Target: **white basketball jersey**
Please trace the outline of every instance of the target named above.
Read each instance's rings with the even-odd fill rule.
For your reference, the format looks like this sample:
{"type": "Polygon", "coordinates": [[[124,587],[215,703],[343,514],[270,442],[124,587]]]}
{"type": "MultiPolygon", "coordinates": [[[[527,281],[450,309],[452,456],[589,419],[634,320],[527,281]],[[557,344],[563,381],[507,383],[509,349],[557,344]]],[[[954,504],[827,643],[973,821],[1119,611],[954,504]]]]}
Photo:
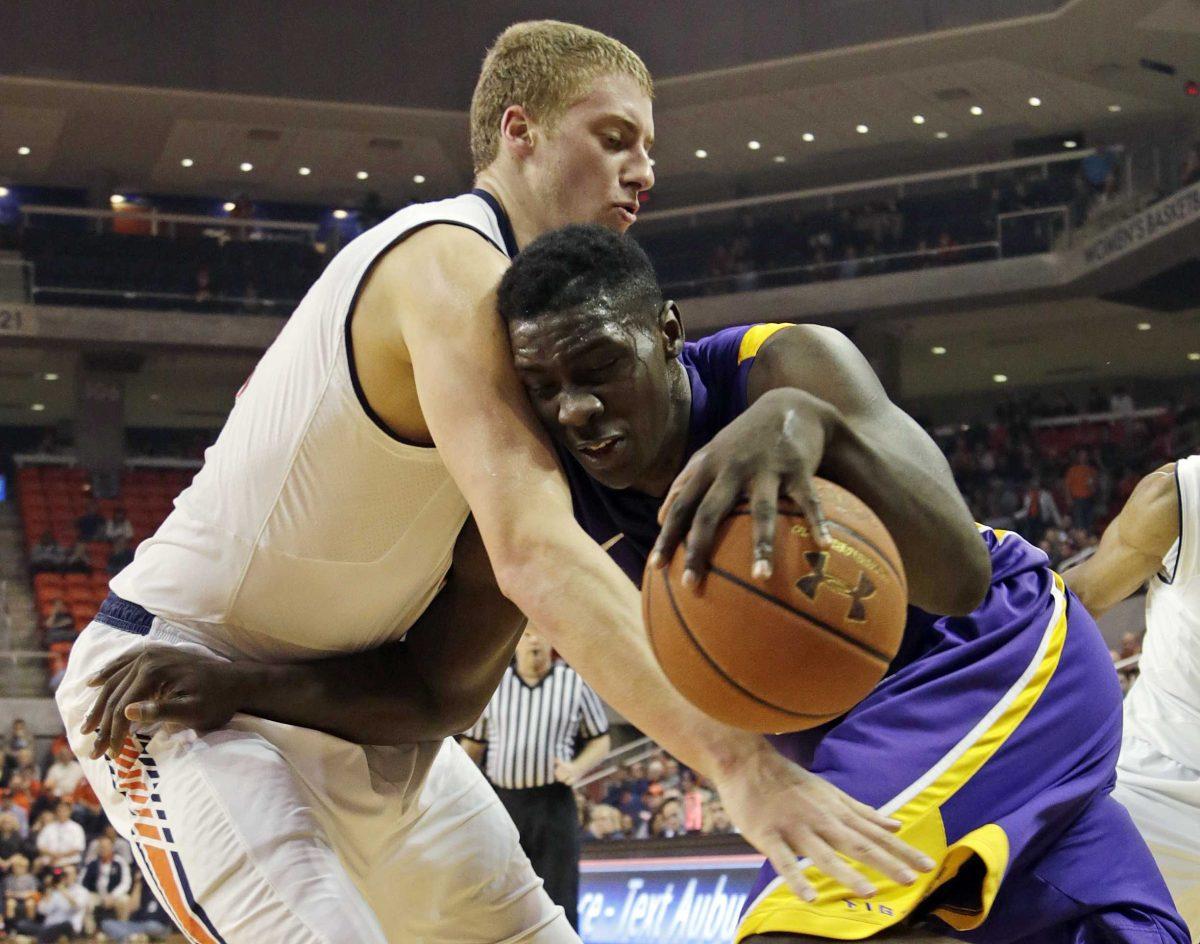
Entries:
{"type": "Polygon", "coordinates": [[[216,443],[205,453],[205,463],[156,534],[138,547],[134,561],[110,582],[113,592],[186,629],[217,652],[263,659],[299,657],[366,649],[403,636],[441,587],[468,507],[435,449],[400,442],[370,411],[355,375],[349,323],[353,307],[376,261],[407,236],[429,224],[448,223],[473,229],[510,257],[515,251],[511,229],[496,201],[479,191],[451,199],[407,207],[345,246],[315,283],[245,384],[216,443]]]}
{"type": "Polygon", "coordinates": [[[1163,562],[1163,569],[1150,583],[1146,605],[1146,632],[1140,664],[1140,676],[1126,698],[1124,717],[1126,734],[1148,742],[1164,755],[1200,771],[1200,455],[1194,455],[1175,463],[1180,510],[1180,535],[1163,562]]]}

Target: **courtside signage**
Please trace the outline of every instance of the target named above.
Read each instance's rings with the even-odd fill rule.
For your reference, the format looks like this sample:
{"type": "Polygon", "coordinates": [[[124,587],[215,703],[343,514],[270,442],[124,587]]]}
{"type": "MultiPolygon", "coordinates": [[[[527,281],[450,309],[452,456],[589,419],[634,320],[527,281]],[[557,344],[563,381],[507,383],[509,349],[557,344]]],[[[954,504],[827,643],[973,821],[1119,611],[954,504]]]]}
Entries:
{"type": "Polygon", "coordinates": [[[667,944],[723,944],[731,940],[763,859],[757,855],[730,855],[726,856],[694,856],[582,861],[578,912],[579,932],[584,944],[638,944],[656,942],[667,944]]]}

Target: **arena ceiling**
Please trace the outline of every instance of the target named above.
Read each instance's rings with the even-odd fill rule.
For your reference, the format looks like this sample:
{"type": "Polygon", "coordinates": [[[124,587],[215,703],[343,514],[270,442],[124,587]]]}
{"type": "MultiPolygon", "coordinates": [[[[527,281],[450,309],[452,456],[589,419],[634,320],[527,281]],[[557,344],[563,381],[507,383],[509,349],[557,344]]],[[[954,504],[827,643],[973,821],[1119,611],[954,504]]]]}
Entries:
{"type": "Polygon", "coordinates": [[[1084,134],[1089,143],[1121,142],[1150,128],[1200,126],[1200,100],[1184,96],[1181,84],[1193,72],[1200,78],[1200,5],[1193,0],[888,0],[821,0],[820,4],[707,0],[655,4],[562,2],[343,4],[212,2],[197,4],[125,3],[118,19],[108,4],[50,1],[0,6],[7,51],[0,83],[0,183],[63,184],[126,192],[177,192],[352,204],[372,189],[392,203],[459,192],[470,181],[465,108],[482,50],[503,24],[549,14],[605,29],[640,50],[658,75],[656,168],[660,182],[648,210],[833,181],[1008,157],[1016,139],[1084,134]],[[1143,57],[1175,64],[1181,72],[1172,78],[1139,67],[1143,57]]]}

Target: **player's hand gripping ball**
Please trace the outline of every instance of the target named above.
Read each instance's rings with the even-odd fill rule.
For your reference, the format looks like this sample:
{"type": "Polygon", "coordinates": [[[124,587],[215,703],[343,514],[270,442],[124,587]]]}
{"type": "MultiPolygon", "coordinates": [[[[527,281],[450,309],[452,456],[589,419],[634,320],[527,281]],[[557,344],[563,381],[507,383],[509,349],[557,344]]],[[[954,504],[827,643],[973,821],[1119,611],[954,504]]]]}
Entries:
{"type": "Polygon", "coordinates": [[[667,568],[646,568],[643,580],[643,612],[652,647],[663,670],[675,687],[705,713],[731,725],[768,734],[811,728],[848,713],[880,681],[899,648],[906,620],[907,584],[900,557],[892,537],[874,512],[850,492],[825,479],[812,479],[830,531],[830,544],[819,548],[804,516],[786,501],[779,505],[772,575],[766,579],[752,579],[753,549],[752,520],[744,504],[738,506],[719,528],[708,574],[697,589],[682,586],[685,548],[678,546],[667,568]]]}

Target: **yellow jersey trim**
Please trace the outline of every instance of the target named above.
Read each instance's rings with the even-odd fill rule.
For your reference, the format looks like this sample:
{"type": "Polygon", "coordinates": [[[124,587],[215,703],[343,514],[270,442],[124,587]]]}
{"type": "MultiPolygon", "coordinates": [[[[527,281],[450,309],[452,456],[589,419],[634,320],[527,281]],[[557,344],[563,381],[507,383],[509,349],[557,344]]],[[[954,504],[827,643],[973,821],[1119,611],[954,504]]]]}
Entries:
{"type": "Polygon", "coordinates": [[[739,346],[737,361],[739,365],[747,359],[755,357],[763,344],[770,337],[779,331],[795,325],[788,323],[765,323],[750,327],[743,336],[739,346]]]}
{"type": "Polygon", "coordinates": [[[872,900],[856,899],[850,891],[809,865],[804,875],[818,893],[813,903],[803,902],[777,877],[750,906],[735,936],[736,943],[753,934],[775,932],[819,935],[841,940],[860,940],[900,922],[937,888],[954,878],[966,862],[977,856],[986,867],[977,910],[965,911],[939,907],[934,913],[959,931],[976,928],[985,920],[999,890],[1008,862],[1009,842],[1001,827],[987,823],[948,847],[940,810],[944,804],[986,765],[1028,715],[1048,685],[1060,661],[1067,633],[1066,600],[1063,581],[1056,573],[1052,593],[1055,606],[1036,653],[1027,668],[987,715],[936,765],[918,781],[880,809],[903,823],[898,835],[939,863],[933,872],[921,874],[912,886],[899,885],[868,867],[859,866],[876,886],[878,893],[872,900]]]}

